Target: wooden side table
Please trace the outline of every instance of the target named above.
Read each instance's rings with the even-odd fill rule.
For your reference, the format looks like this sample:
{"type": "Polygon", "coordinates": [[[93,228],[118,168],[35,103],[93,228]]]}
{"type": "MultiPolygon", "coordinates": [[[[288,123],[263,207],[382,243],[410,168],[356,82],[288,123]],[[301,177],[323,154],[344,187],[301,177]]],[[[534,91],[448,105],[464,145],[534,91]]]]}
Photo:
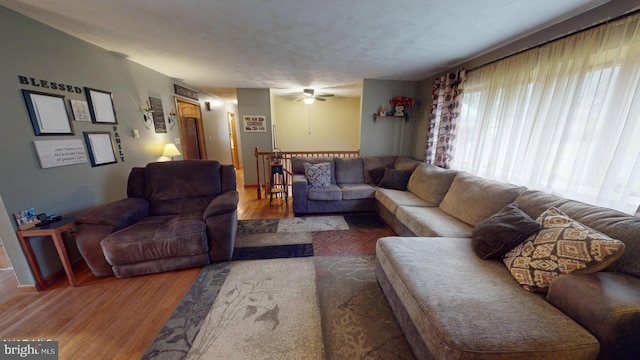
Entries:
{"type": "Polygon", "coordinates": [[[42,274],[40,268],[29,241],[29,237],[42,236],[50,236],[56,248],[70,284],[76,286],[73,270],[63,239],[62,234],[68,231],[75,230],[76,222],[76,218],[63,218],[60,220],[46,225],[25,230],[18,230],[16,233],[27,259],[36,279],[36,284],[39,290],[43,290],[47,287],[42,274]]]}

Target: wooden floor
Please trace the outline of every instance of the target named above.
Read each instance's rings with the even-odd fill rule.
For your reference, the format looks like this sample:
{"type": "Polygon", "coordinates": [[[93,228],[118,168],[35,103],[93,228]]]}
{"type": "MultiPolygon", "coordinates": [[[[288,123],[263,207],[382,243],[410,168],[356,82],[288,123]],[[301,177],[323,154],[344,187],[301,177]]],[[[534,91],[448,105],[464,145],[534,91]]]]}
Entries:
{"type": "MultiPolygon", "coordinates": [[[[20,293],[17,289],[18,284],[12,270],[0,270],[0,339],[54,340],[59,342],[59,359],[139,359],[162,327],[198,275],[200,268],[196,268],[124,279],[117,279],[113,277],[95,278],[83,264],[74,270],[79,287],[71,287],[64,278],[42,292],[34,293],[20,293]]],[[[293,217],[291,197],[286,204],[283,198],[275,198],[270,207],[268,199],[258,200],[256,187],[244,187],[243,174],[238,171],[238,188],[240,195],[238,219],[251,219],[293,217]]]]}

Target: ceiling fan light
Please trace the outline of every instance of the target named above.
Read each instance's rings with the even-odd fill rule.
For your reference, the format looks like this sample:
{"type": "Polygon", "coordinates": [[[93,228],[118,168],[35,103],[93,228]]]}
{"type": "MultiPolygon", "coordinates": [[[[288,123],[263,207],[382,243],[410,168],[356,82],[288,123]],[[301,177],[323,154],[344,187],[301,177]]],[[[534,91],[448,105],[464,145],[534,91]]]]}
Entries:
{"type": "Polygon", "coordinates": [[[303,102],[308,105],[312,105],[315,101],[315,99],[311,97],[307,97],[309,98],[305,98],[304,97],[303,102]]]}

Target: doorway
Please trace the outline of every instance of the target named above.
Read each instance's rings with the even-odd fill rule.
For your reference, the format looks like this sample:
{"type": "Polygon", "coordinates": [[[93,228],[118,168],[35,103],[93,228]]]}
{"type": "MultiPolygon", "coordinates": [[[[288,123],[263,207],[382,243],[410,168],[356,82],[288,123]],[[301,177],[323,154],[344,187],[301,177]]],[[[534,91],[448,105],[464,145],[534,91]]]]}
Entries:
{"type": "Polygon", "coordinates": [[[207,159],[205,138],[204,135],[204,130],[199,103],[192,102],[176,97],[176,104],[178,116],[178,122],[183,159],[207,159]]]}
{"type": "Polygon", "coordinates": [[[236,128],[235,113],[231,112],[227,112],[228,125],[229,129],[229,137],[230,147],[231,153],[232,163],[235,169],[241,169],[239,158],[237,142],[237,135],[236,128]]]}

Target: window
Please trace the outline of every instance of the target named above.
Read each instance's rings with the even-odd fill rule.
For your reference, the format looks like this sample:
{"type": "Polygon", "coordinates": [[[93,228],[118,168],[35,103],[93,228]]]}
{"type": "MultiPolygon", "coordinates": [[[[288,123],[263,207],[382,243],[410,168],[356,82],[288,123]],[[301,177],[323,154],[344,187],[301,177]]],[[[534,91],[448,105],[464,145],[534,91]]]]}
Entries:
{"type": "Polygon", "coordinates": [[[633,214],[640,203],[640,16],[636,15],[580,33],[510,57],[469,72],[467,76],[460,117],[457,148],[452,167],[497,180],[523,185],[573,199],[613,208],[633,214]]]}

